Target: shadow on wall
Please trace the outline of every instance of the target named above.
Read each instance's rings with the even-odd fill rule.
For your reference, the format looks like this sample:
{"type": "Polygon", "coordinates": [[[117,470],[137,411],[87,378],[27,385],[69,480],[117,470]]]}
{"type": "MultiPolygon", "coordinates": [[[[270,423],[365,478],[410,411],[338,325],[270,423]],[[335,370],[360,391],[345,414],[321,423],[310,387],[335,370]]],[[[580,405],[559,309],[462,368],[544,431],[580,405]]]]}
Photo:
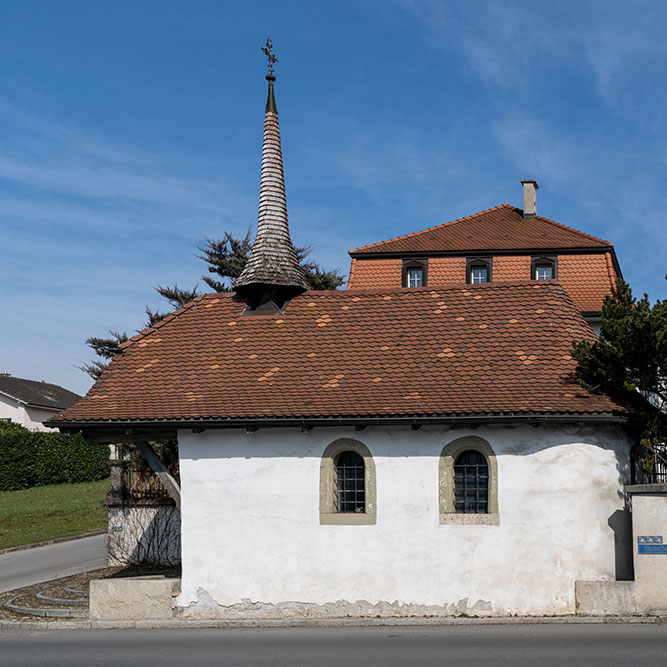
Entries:
{"type": "Polygon", "coordinates": [[[117,505],[109,508],[109,534],[108,543],[109,565],[162,565],[175,566],[181,562],[181,529],[180,512],[174,504],[138,505],[117,505]]]}
{"type": "Polygon", "coordinates": [[[633,554],[632,527],[632,518],[631,513],[627,508],[616,510],[608,519],[608,524],[614,534],[615,572],[615,577],[616,581],[634,581],[633,554]]]}

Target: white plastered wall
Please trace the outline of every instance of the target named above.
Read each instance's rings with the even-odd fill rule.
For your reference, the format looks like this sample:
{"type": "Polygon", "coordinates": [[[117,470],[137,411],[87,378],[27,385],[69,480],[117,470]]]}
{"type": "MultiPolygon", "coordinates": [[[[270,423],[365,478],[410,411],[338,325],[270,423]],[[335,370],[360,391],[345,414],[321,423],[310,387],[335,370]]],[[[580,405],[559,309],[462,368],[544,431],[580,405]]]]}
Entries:
{"type": "Polygon", "coordinates": [[[629,445],[621,428],[598,426],[486,427],[473,430],[429,426],[413,432],[409,427],[370,427],[359,434],[352,429],[263,429],[251,434],[238,430],[179,433],[181,463],[183,580],[179,605],[186,607],[199,599],[209,605],[190,606],[191,613],[211,613],[211,603],[222,609],[248,600],[275,605],[289,601],[321,605],[338,601],[390,602],[389,611],[405,605],[426,605],[451,613],[453,609],[495,614],[553,614],[574,612],[574,581],[615,578],[614,534],[607,521],[624,506],[622,491],[629,445]],[[438,462],[441,449],[454,439],[472,434],[489,442],[497,457],[500,525],[440,525],[438,509],[438,462]],[[356,526],[319,525],[319,489],[320,457],[326,446],[341,436],[361,440],[370,450],[375,460],[377,488],[377,524],[356,526]]]}
{"type": "Polygon", "coordinates": [[[0,419],[5,419],[9,418],[12,422],[17,423],[32,430],[47,431],[52,431],[57,429],[48,428],[41,423],[59,413],[58,411],[43,408],[28,406],[4,395],[0,394],[0,419]]]}

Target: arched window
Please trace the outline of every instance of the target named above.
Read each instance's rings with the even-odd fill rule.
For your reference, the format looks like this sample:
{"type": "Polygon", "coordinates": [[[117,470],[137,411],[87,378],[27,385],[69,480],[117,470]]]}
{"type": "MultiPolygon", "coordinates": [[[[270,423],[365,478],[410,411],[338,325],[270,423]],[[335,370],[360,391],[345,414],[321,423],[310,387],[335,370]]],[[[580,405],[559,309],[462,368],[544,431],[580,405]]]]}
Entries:
{"type": "Polygon", "coordinates": [[[468,436],[454,440],[444,447],[440,456],[439,471],[439,512],[441,524],[484,524],[495,525],[499,524],[498,503],[498,474],[495,454],[488,441],[476,436],[468,436]]]}
{"type": "Polygon", "coordinates": [[[369,450],[362,442],[349,438],[341,438],[328,445],[323,453],[320,465],[320,525],[367,525],[376,523],[376,489],[375,466],[369,450]]]}
{"type": "Polygon", "coordinates": [[[475,514],[488,514],[488,494],[489,478],[487,460],[481,452],[474,450],[466,450],[458,456],[454,464],[454,485],[455,509],[456,513],[475,514]]]}
{"type": "Polygon", "coordinates": [[[344,451],[336,457],[336,475],[335,496],[334,500],[336,511],[340,513],[365,513],[365,468],[363,458],[355,451],[344,451]]]}

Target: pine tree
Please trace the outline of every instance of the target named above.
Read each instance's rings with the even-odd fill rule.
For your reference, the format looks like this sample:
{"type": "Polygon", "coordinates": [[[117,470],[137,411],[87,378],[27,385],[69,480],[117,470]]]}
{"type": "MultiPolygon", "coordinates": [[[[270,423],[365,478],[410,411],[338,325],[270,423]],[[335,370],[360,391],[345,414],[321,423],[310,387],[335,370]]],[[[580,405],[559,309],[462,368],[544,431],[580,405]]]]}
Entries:
{"type": "Polygon", "coordinates": [[[602,324],[599,339],[592,343],[585,341],[573,344],[572,356],[578,361],[576,373],[581,385],[590,391],[604,393],[631,407],[631,423],[645,448],[664,442],[667,431],[667,301],[659,301],[651,305],[646,294],[640,299],[635,298],[629,285],[619,278],[611,295],[605,298],[601,312],[602,324]]]}
{"type": "MultiPolygon", "coordinates": [[[[197,256],[208,264],[208,275],[201,276],[204,282],[217,292],[231,291],[234,280],[241,274],[246,264],[252,245],[252,238],[249,230],[242,239],[238,239],[226,231],[222,240],[218,241],[206,238],[204,245],[199,247],[201,254],[197,256]]],[[[311,290],[335,290],[344,283],[344,277],[336,271],[327,271],[321,268],[316,262],[306,261],[313,249],[311,246],[295,248],[296,253],[311,290]]]]}

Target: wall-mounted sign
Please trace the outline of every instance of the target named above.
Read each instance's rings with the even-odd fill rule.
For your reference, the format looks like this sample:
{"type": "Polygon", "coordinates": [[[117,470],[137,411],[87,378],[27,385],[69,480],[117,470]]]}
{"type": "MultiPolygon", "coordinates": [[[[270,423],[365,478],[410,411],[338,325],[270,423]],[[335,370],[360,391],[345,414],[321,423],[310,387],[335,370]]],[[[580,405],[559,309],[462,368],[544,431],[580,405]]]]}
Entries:
{"type": "Polygon", "coordinates": [[[121,532],[123,529],[123,527],[121,526],[116,525],[111,527],[112,532],[121,532]]]}
{"type": "Polygon", "coordinates": [[[637,539],[638,554],[663,554],[667,555],[667,544],[663,544],[663,536],[649,535],[639,535],[637,539]]]}

